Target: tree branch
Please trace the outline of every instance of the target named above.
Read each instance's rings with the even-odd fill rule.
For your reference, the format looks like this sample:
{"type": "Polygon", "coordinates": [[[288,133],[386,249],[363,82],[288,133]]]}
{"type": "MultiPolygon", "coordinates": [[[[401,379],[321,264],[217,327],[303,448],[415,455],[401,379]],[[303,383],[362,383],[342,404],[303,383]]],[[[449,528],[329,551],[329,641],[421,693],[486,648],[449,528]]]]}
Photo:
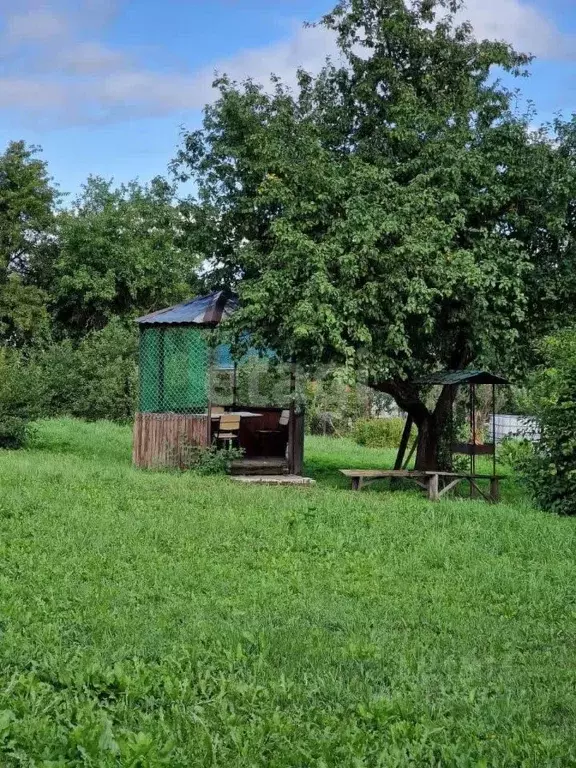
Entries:
{"type": "Polygon", "coordinates": [[[412,416],[416,425],[419,426],[431,416],[430,412],[425,403],[421,400],[419,387],[409,382],[398,380],[389,380],[380,382],[373,382],[372,387],[376,390],[392,396],[400,408],[412,416]]]}

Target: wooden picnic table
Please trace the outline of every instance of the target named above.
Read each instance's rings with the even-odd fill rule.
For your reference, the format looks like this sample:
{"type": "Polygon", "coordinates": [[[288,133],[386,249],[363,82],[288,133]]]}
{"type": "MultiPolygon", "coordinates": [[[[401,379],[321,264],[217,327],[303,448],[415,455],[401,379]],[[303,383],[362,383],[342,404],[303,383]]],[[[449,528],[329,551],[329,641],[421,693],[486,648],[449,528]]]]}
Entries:
{"type": "Polygon", "coordinates": [[[412,481],[422,488],[427,491],[429,500],[437,501],[449,491],[461,482],[468,482],[473,490],[474,490],[488,501],[495,503],[500,500],[500,481],[504,477],[500,475],[490,475],[437,471],[397,470],[357,470],[343,469],[339,471],[351,480],[353,490],[359,491],[364,486],[381,479],[406,479],[412,481]],[[490,489],[487,495],[477,484],[477,480],[490,480],[490,489]],[[441,488],[441,479],[443,483],[441,488]]]}

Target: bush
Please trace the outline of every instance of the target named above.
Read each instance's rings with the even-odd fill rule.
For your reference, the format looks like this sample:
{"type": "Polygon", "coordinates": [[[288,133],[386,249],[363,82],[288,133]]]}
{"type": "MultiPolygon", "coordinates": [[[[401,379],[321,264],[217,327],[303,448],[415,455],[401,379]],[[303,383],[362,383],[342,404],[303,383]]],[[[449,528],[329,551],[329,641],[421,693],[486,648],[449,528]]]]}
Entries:
{"type": "MultiPolygon", "coordinates": [[[[402,418],[394,417],[389,418],[373,419],[363,419],[356,422],[352,432],[352,436],[356,443],[363,446],[375,448],[394,448],[399,446],[404,428],[405,422],[402,418]]],[[[413,435],[417,434],[413,429],[413,435]]]]}
{"type": "Polygon", "coordinates": [[[501,463],[517,471],[522,472],[534,458],[534,445],[528,439],[513,437],[505,437],[498,448],[498,458],[501,463]]]}
{"type": "Polygon", "coordinates": [[[31,422],[39,415],[35,370],[19,351],[4,348],[0,350],[0,447],[16,449],[22,447],[30,433],[31,422]]]}
{"type": "Polygon", "coordinates": [[[532,410],[541,430],[541,439],[525,469],[525,476],[539,504],[545,509],[561,514],[576,515],[576,329],[568,329],[552,337],[547,338],[541,348],[545,363],[536,374],[531,391],[532,410]]]}
{"type": "Polygon", "coordinates": [[[306,428],[312,434],[333,435],[342,436],[350,433],[358,419],[367,418],[375,412],[386,412],[392,405],[392,399],[388,396],[377,392],[359,383],[350,383],[346,369],[334,369],[319,375],[307,382],[304,395],[306,406],[306,428]]]}
{"type": "Polygon", "coordinates": [[[202,475],[217,475],[226,474],[230,471],[231,463],[235,460],[242,458],[243,454],[243,450],[233,447],[225,449],[220,449],[214,446],[209,447],[192,445],[189,445],[184,448],[185,459],[181,463],[181,469],[188,469],[202,475]]]}
{"type": "Polygon", "coordinates": [[[118,321],[112,321],[105,329],[87,335],[80,343],[75,344],[68,340],[52,345],[36,355],[41,391],[42,411],[45,416],[55,417],[67,415],[88,420],[105,419],[118,422],[126,422],[132,420],[136,408],[137,386],[137,334],[134,328],[128,327],[118,321]]]}

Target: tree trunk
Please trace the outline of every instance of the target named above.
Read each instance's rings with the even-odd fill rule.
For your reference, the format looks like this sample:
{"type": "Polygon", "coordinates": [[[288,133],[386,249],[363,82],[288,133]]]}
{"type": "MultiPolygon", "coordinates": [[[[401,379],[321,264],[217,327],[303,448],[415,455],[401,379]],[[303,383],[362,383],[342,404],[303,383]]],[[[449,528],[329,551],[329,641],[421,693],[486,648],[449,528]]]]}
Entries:
{"type": "Polygon", "coordinates": [[[443,469],[441,465],[440,446],[441,430],[434,415],[432,413],[418,425],[418,439],[415,466],[415,470],[428,471],[443,469]]]}
{"type": "Polygon", "coordinates": [[[418,440],[415,465],[415,469],[422,471],[444,470],[449,469],[447,456],[443,455],[441,450],[442,440],[447,431],[455,390],[445,385],[432,412],[421,399],[419,389],[413,385],[398,381],[389,381],[376,384],[375,388],[392,396],[402,410],[411,415],[418,430],[418,440]]]}
{"type": "Polygon", "coordinates": [[[456,385],[443,387],[432,413],[419,425],[418,446],[415,468],[425,471],[436,470],[451,470],[451,454],[450,449],[442,451],[442,441],[447,440],[448,446],[453,440],[453,435],[449,434],[454,400],[458,389],[456,385]]]}

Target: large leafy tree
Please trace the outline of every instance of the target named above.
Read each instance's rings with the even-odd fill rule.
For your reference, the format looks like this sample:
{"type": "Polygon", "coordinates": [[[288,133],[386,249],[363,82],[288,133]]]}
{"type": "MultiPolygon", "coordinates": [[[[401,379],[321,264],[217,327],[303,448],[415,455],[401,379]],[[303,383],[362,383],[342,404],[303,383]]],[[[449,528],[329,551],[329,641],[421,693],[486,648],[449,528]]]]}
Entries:
{"type": "Polygon", "coordinates": [[[134,182],[114,188],[110,181],[91,176],[79,196],[70,208],[58,216],[58,249],[53,260],[45,264],[42,278],[50,294],[50,306],[58,330],[73,336],[82,336],[87,332],[104,328],[113,317],[128,317],[164,306],[188,295],[195,278],[196,257],[181,245],[183,216],[175,204],[172,186],[158,177],[147,186],[134,182]]]}
{"type": "Polygon", "coordinates": [[[0,157],[0,342],[4,344],[19,345],[46,331],[48,326],[48,316],[45,305],[46,296],[36,283],[35,274],[38,266],[55,247],[55,208],[58,198],[58,194],[48,175],[46,164],[39,156],[36,148],[26,146],[24,142],[11,142],[0,157]]]}
{"type": "MultiPolygon", "coordinates": [[[[376,388],[393,396],[413,417],[419,429],[418,467],[436,467],[450,399],[446,390],[432,408],[414,379],[434,369],[458,369],[488,361],[506,371],[521,368],[533,337],[556,313],[558,273],[568,239],[566,214],[574,185],[569,150],[562,154],[546,136],[529,132],[528,119],[516,116],[511,108],[513,96],[494,76],[497,71],[520,75],[530,60],[505,43],[476,41],[469,25],[455,22],[462,5],[458,0],[344,0],[321,22],[338,36],[339,56],[314,77],[300,71],[295,92],[276,81],[272,94],[250,81],[239,84],[224,78],[219,80],[220,98],[207,108],[202,130],[186,133],[174,166],[182,179],[194,178],[199,192],[190,202],[189,235],[194,247],[212,259],[214,280],[236,284],[244,306],[234,319],[238,328],[249,328],[256,342],[304,362],[335,361],[352,366],[376,388]]],[[[574,302],[569,290],[563,302],[574,302]]]]}

